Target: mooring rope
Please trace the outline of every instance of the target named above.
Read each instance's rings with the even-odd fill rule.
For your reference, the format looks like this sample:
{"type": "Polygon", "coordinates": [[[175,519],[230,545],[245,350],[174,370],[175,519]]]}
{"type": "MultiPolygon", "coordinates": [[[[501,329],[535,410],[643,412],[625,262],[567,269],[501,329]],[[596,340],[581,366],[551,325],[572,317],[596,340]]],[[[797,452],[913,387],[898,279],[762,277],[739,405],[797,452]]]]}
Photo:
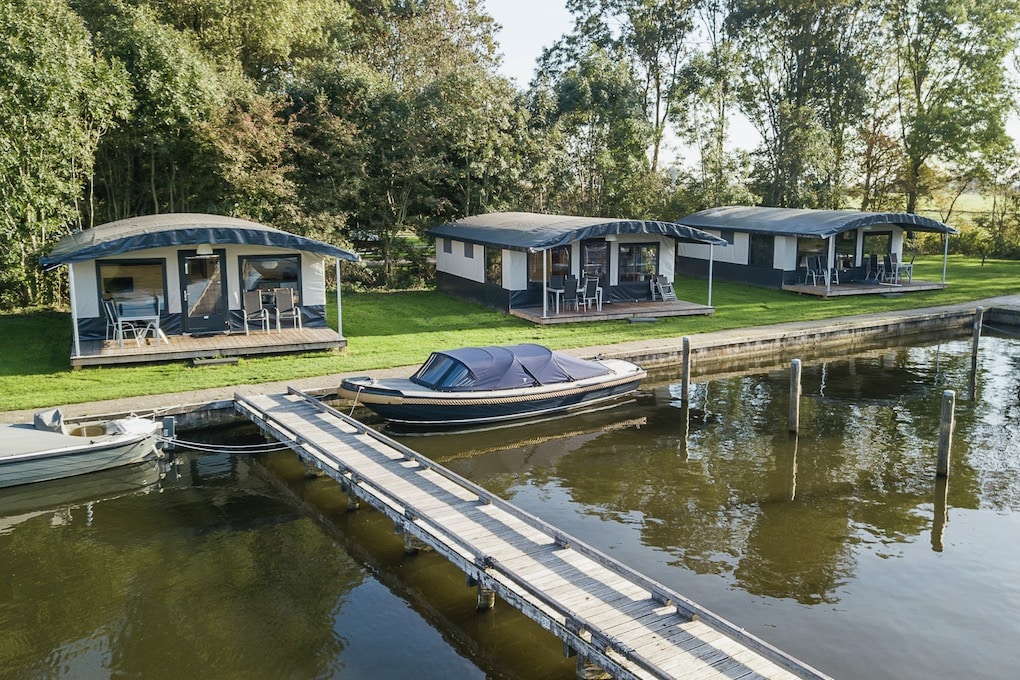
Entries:
{"type": "Polygon", "coordinates": [[[159,437],[160,442],[171,444],[175,447],[184,447],[197,451],[209,453],[256,454],[273,452],[287,449],[288,445],[278,442],[270,442],[258,444],[231,445],[189,441],[173,437],[159,437]]]}

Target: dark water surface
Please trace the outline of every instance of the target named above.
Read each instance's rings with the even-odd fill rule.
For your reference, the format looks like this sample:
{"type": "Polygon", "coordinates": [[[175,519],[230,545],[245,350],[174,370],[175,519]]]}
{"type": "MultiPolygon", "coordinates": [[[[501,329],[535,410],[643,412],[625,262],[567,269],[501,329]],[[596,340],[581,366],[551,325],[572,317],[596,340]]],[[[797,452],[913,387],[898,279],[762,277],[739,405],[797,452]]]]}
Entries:
{"type": "MultiPolygon", "coordinates": [[[[652,379],[636,398],[609,409],[525,426],[461,434],[399,437],[408,445],[837,678],[1014,678],[1020,654],[1020,342],[985,336],[978,364],[975,400],[970,400],[970,341],[886,350],[836,362],[805,361],[800,436],[787,435],[788,372],[716,379],[694,385],[686,434],[676,381],[666,374],[652,379]],[[957,391],[957,423],[948,485],[934,477],[941,399],[945,388],[957,391]]],[[[309,476],[290,452],[245,456],[180,452],[170,469],[136,468],[0,492],[0,678],[573,678],[574,669],[557,640],[501,602],[491,612],[477,613],[463,574],[432,553],[407,556],[390,523],[371,509],[350,513],[331,479],[309,476]]],[[[255,440],[250,429],[221,434],[231,444],[255,440]]]]}

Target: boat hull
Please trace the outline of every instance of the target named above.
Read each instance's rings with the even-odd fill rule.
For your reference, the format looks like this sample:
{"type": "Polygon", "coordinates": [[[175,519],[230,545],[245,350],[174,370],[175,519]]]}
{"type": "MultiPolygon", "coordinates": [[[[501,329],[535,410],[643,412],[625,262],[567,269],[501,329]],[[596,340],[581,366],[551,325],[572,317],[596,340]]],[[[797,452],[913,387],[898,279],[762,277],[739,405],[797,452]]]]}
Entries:
{"type": "Polygon", "coordinates": [[[633,371],[622,374],[614,374],[607,379],[586,383],[568,383],[556,388],[537,391],[517,390],[502,392],[438,392],[419,390],[405,390],[369,379],[355,378],[342,381],[339,395],[369,408],[387,420],[396,423],[419,426],[444,426],[489,423],[528,418],[586,407],[620,397],[636,390],[647,373],[635,366],[633,371]]]}
{"type": "Polygon", "coordinates": [[[0,439],[6,442],[23,442],[27,436],[36,444],[13,446],[0,455],[0,488],[60,479],[140,463],[158,456],[158,431],[154,428],[151,432],[91,438],[62,435],[54,433],[20,432],[17,426],[5,427],[0,439]],[[39,435],[50,435],[54,437],[44,437],[39,435]]]}

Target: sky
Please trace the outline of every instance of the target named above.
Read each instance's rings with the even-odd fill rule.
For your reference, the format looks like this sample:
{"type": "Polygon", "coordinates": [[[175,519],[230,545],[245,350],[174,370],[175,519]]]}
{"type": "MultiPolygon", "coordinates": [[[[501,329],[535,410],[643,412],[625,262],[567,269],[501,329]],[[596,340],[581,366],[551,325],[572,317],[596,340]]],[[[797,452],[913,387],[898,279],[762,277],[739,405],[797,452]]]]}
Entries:
{"type": "Polygon", "coordinates": [[[571,29],[573,22],[562,1],[549,0],[485,0],[485,6],[488,12],[502,28],[497,35],[503,58],[503,73],[517,82],[518,87],[526,88],[531,80],[537,60],[543,51],[571,29]]]}

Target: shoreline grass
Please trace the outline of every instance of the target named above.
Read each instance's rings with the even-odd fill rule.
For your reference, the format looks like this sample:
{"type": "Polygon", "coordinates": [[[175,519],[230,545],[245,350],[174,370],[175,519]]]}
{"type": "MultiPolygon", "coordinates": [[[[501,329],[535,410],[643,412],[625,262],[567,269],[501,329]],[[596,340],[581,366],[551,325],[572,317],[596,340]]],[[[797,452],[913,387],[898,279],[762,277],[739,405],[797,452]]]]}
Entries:
{"type": "MultiPolygon", "coordinates": [[[[459,346],[535,342],[559,349],[672,337],[794,321],[808,321],[860,314],[940,306],[1020,293],[1020,262],[953,257],[949,261],[946,289],[893,297],[861,296],[823,299],[741,284],[715,281],[713,288],[714,315],[707,317],[671,317],[647,325],[613,321],[541,326],[433,291],[359,292],[343,293],[344,329],[349,345],[343,352],[244,358],[235,365],[193,366],[185,362],[71,370],[69,360],[71,341],[70,313],[47,310],[0,314],[0,411],[42,408],[65,404],[311,377],[343,372],[362,371],[421,363],[432,350],[459,346]]],[[[680,298],[698,302],[707,301],[707,281],[680,277],[676,286],[680,298]]],[[[915,262],[915,277],[926,280],[941,280],[943,258],[930,255],[915,262]]],[[[328,309],[329,324],[336,328],[335,307],[328,309]]]]}

